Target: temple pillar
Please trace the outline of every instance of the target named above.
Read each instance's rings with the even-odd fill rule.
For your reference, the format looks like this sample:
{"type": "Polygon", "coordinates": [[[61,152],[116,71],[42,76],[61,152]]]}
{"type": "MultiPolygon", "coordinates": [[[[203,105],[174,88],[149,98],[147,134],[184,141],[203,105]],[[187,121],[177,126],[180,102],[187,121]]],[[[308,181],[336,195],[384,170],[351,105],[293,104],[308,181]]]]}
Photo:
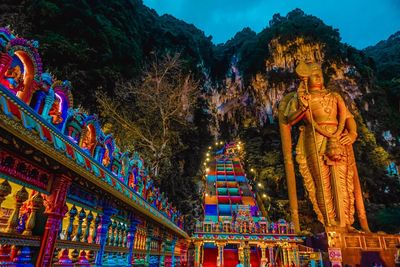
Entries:
{"type": "Polygon", "coordinates": [[[292,248],[293,261],[295,264],[295,266],[300,266],[298,251],[298,249],[296,245],[295,244],[292,248]]]}
{"type": "Polygon", "coordinates": [[[106,206],[103,210],[103,213],[100,220],[100,225],[98,229],[97,230],[97,238],[96,243],[100,245],[100,249],[97,253],[95,261],[97,267],[98,266],[102,266],[103,264],[103,260],[105,248],[107,241],[107,236],[109,227],[111,223],[111,216],[115,214],[116,210],[112,208],[107,208],[106,206]]]}
{"type": "Polygon", "coordinates": [[[194,242],[195,249],[194,262],[194,267],[199,267],[201,263],[200,261],[201,257],[201,251],[202,243],[201,241],[198,241],[194,242]]]}
{"type": "Polygon", "coordinates": [[[165,265],[165,241],[164,243],[161,239],[160,246],[160,250],[159,265],[160,267],[164,267],[165,265]]]}
{"type": "Polygon", "coordinates": [[[217,257],[217,265],[215,266],[219,267],[223,267],[224,265],[224,248],[225,244],[223,243],[217,243],[218,252],[217,257]]]}
{"type": "Polygon", "coordinates": [[[288,266],[291,266],[292,262],[295,264],[293,253],[293,251],[292,247],[288,247],[290,248],[287,248],[288,260],[288,266]]]}
{"type": "Polygon", "coordinates": [[[269,246],[268,248],[269,254],[270,264],[271,262],[272,266],[275,266],[274,250],[274,247],[273,246],[269,246]]]}
{"type": "Polygon", "coordinates": [[[240,243],[239,247],[238,248],[238,257],[239,261],[243,263],[244,261],[244,243],[240,243]]]}
{"type": "Polygon", "coordinates": [[[48,217],[45,225],[45,229],[41,241],[40,249],[36,264],[36,267],[46,267],[51,266],[52,262],[55,245],[60,227],[62,219],[67,211],[65,210],[66,198],[67,192],[71,184],[72,179],[65,175],[58,175],[54,177],[51,193],[45,200],[45,213],[48,217]]]}
{"type": "Polygon", "coordinates": [[[181,266],[187,266],[188,262],[188,245],[185,241],[185,243],[181,245],[180,252],[181,266]]]}
{"type": "Polygon", "coordinates": [[[283,265],[284,267],[288,267],[289,266],[288,259],[288,251],[286,247],[284,247],[282,248],[283,260],[283,265]]]}
{"type": "Polygon", "coordinates": [[[131,219],[130,224],[127,235],[127,247],[129,248],[129,252],[127,258],[128,265],[130,266],[132,265],[134,246],[134,240],[137,228],[137,226],[140,222],[139,221],[135,219],[131,219]]]}
{"type": "Polygon", "coordinates": [[[171,261],[171,267],[175,267],[175,250],[177,239],[177,237],[174,237],[171,243],[172,256],[171,261]]]}
{"type": "Polygon", "coordinates": [[[265,266],[268,261],[266,254],[266,252],[267,244],[265,243],[260,243],[259,246],[261,250],[261,266],[265,266]]]}
{"type": "Polygon", "coordinates": [[[244,267],[250,267],[250,246],[248,242],[245,242],[245,247],[244,245],[243,253],[244,257],[243,262],[244,267]]]}
{"type": "Polygon", "coordinates": [[[150,259],[151,253],[151,244],[153,232],[153,228],[149,225],[147,225],[147,231],[146,246],[145,262],[145,266],[149,266],[150,259]]]}
{"type": "Polygon", "coordinates": [[[161,229],[159,244],[159,254],[160,252],[159,259],[159,265],[160,267],[164,267],[165,263],[165,244],[164,240],[165,240],[167,235],[166,234],[165,229],[161,229]]]}

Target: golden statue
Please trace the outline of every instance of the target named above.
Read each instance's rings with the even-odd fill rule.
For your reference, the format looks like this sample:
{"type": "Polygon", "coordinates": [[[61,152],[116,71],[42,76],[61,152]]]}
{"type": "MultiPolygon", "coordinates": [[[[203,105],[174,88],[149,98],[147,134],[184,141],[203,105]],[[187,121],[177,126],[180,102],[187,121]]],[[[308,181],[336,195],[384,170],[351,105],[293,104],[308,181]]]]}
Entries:
{"type": "Polygon", "coordinates": [[[369,231],[364,208],[359,180],[352,147],[357,137],[357,130],[355,121],[340,94],[328,90],[324,87],[322,71],[320,65],[315,63],[311,64],[301,63],[297,66],[296,71],[301,80],[298,90],[285,96],[279,105],[279,117],[282,143],[292,216],[297,232],[299,228],[297,209],[297,201],[291,143],[291,126],[303,120],[304,125],[300,126],[300,134],[296,149],[296,160],[299,165],[300,172],[303,177],[305,187],[319,221],[327,227],[340,227],[346,229],[351,229],[354,222],[355,203],[356,204],[361,226],[364,231],[369,231]]]}

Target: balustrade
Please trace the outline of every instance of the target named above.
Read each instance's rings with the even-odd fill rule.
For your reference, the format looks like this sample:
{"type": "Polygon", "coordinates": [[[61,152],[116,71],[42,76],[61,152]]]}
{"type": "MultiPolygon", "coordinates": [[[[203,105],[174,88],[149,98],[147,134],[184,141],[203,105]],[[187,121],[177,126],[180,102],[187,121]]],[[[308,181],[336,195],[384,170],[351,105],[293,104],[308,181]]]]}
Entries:
{"type": "Polygon", "coordinates": [[[279,234],[284,235],[291,234],[295,234],[294,227],[294,223],[288,223],[283,220],[279,220],[277,223],[265,221],[259,221],[255,223],[245,221],[241,222],[237,222],[226,221],[217,223],[209,221],[205,221],[196,223],[196,232],[200,232],[231,233],[238,233],[271,234],[279,234]]]}
{"type": "Polygon", "coordinates": [[[93,250],[87,250],[68,248],[67,248],[60,250],[60,253],[54,258],[53,262],[53,266],[72,267],[72,266],[77,267],[88,267],[93,266],[95,257],[95,254],[93,250]]]}

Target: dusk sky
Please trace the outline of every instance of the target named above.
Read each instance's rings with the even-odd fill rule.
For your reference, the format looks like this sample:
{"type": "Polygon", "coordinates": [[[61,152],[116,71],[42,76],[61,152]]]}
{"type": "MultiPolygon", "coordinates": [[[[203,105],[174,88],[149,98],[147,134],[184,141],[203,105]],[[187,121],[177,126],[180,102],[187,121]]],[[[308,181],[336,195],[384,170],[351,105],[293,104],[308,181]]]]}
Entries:
{"type": "Polygon", "coordinates": [[[143,0],[145,5],[155,9],[159,15],[170,14],[188,23],[192,23],[207,35],[212,35],[214,44],[224,42],[233,37],[235,33],[247,26],[258,33],[267,26],[273,14],[278,13],[284,16],[296,7],[301,8],[305,13],[320,17],[326,24],[339,29],[343,41],[361,49],[385,39],[400,29],[400,0],[286,0],[143,0]]]}

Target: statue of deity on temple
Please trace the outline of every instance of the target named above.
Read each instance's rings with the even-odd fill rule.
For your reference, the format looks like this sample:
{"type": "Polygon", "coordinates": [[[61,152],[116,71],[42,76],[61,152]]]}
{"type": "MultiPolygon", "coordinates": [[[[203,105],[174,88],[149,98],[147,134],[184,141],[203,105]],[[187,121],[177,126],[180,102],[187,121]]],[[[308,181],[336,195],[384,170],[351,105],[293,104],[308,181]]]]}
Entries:
{"type": "Polygon", "coordinates": [[[304,181],[304,185],[319,221],[326,227],[338,227],[351,230],[354,222],[355,204],[357,209],[361,226],[364,231],[369,231],[365,213],[352,145],[357,137],[357,126],[354,118],[340,94],[325,88],[321,66],[316,63],[307,64],[302,62],[297,66],[296,71],[301,80],[297,92],[291,93],[284,97],[279,106],[283,152],[285,159],[286,176],[295,175],[287,172],[291,162],[292,149],[288,149],[291,144],[290,127],[302,121],[304,123],[299,127],[300,132],[296,148],[296,161],[304,181]],[[285,126],[289,132],[285,134],[285,126]]]}

